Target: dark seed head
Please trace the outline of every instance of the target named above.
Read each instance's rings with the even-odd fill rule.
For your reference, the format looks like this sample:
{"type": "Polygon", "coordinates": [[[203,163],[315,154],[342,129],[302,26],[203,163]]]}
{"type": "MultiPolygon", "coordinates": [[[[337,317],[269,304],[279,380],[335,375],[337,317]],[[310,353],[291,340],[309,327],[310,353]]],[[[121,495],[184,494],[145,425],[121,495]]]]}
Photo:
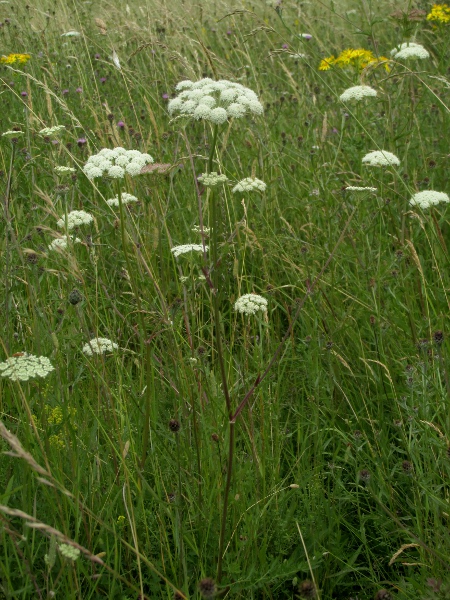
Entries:
{"type": "Polygon", "coordinates": [[[218,434],[217,433],[213,433],[211,437],[214,442],[219,442],[219,438],[220,439],[218,434]]]}
{"type": "Polygon", "coordinates": [[[369,481],[371,477],[370,471],[366,469],[362,469],[364,470],[359,471],[358,476],[360,480],[366,483],[369,482],[369,481]]]}
{"type": "Polygon", "coordinates": [[[406,460],[405,459],[402,463],[402,469],[404,473],[408,475],[412,473],[413,469],[413,466],[411,462],[406,460]]]}
{"type": "Polygon", "coordinates": [[[199,583],[199,591],[201,596],[206,599],[213,598],[215,595],[217,590],[215,582],[212,578],[203,578],[199,583]]]}
{"type": "Polygon", "coordinates": [[[171,432],[175,433],[179,432],[181,426],[179,421],[175,419],[171,419],[169,422],[169,428],[171,432]]]}
{"type": "Polygon", "coordinates": [[[434,342],[437,346],[438,345],[442,344],[444,335],[442,331],[438,330],[439,331],[434,332],[433,337],[434,342]]]}
{"type": "Polygon", "coordinates": [[[78,289],[73,289],[70,293],[68,298],[70,303],[74,305],[78,304],[84,298],[78,289]]]}
{"type": "Polygon", "coordinates": [[[375,600],[392,600],[392,597],[390,593],[385,589],[381,589],[375,594],[374,599],[375,600]]]}
{"type": "Polygon", "coordinates": [[[311,599],[316,598],[316,590],[313,582],[309,580],[305,580],[299,585],[298,590],[301,599],[302,598],[307,599],[311,599]]]}

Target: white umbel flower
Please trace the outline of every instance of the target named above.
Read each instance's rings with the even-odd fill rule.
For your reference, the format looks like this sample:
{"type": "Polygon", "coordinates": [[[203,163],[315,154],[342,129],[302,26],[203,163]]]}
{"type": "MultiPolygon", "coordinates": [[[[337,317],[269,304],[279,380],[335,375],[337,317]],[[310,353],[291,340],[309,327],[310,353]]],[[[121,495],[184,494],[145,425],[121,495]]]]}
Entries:
{"type": "Polygon", "coordinates": [[[206,187],[212,187],[224,183],[228,182],[228,177],[223,174],[219,174],[216,172],[211,172],[209,173],[203,174],[198,177],[198,181],[199,181],[206,187]]]}
{"type": "Polygon", "coordinates": [[[234,307],[237,312],[244,314],[253,315],[257,313],[258,311],[263,312],[267,312],[267,306],[268,302],[265,298],[261,296],[256,294],[250,293],[242,296],[236,301],[234,307]]]}
{"type": "Polygon", "coordinates": [[[54,136],[60,133],[64,130],[65,130],[65,126],[63,125],[56,125],[58,126],[43,128],[43,129],[39,131],[39,134],[45,137],[49,137],[54,136]]]}
{"type": "Polygon", "coordinates": [[[429,190],[414,194],[409,203],[412,206],[418,206],[423,209],[429,208],[431,206],[436,205],[442,202],[449,203],[450,201],[449,197],[446,193],[429,190]]]}
{"type": "MultiPolygon", "coordinates": [[[[128,193],[124,192],[121,195],[122,204],[125,205],[131,203],[133,203],[138,202],[138,198],[128,193]]],[[[106,201],[109,206],[114,206],[118,207],[119,205],[119,200],[118,196],[115,196],[115,197],[106,201]]]]}
{"type": "Polygon", "coordinates": [[[376,192],[377,190],[377,188],[373,187],[368,187],[350,186],[345,187],[346,191],[357,192],[376,192]]]}
{"type": "Polygon", "coordinates": [[[412,42],[406,42],[401,44],[400,48],[394,48],[391,52],[391,56],[397,60],[413,58],[422,59],[426,59],[430,57],[429,53],[422,45],[412,42]]]}
{"type": "Polygon", "coordinates": [[[76,169],[72,167],[64,166],[55,166],[55,171],[61,174],[75,173],[76,171],[76,169]]]}
{"type": "Polygon", "coordinates": [[[256,178],[245,178],[237,183],[232,190],[232,192],[246,192],[257,191],[264,192],[267,186],[263,181],[256,178]]]}
{"type": "Polygon", "coordinates": [[[62,555],[73,562],[77,560],[79,558],[80,554],[80,550],[77,548],[71,545],[67,544],[60,544],[58,547],[62,555]]]}
{"type": "Polygon", "coordinates": [[[198,244],[184,244],[186,245],[181,245],[173,247],[171,251],[175,257],[179,257],[181,255],[192,252],[203,252],[203,250],[208,251],[209,247],[207,246],[203,247],[202,245],[198,244]]]}
{"type": "Polygon", "coordinates": [[[114,149],[103,149],[97,154],[90,157],[83,168],[85,174],[90,180],[103,176],[108,176],[112,178],[123,178],[127,172],[131,176],[137,176],[145,165],[155,162],[153,157],[146,153],[142,153],[137,150],[126,150],[123,148],[119,147],[114,149]]]}
{"type": "Polygon", "coordinates": [[[110,340],[106,338],[97,337],[99,338],[94,338],[84,345],[82,349],[83,353],[89,356],[93,356],[93,354],[98,354],[98,355],[118,349],[118,345],[110,340]]]}
{"type": "Polygon", "coordinates": [[[48,249],[52,251],[54,250],[58,250],[58,249],[62,250],[66,249],[69,243],[70,242],[74,244],[77,243],[81,243],[81,240],[78,238],[72,238],[68,236],[63,236],[65,237],[55,238],[48,247],[48,249]]]}
{"type": "Polygon", "coordinates": [[[359,85],[346,89],[340,96],[340,101],[345,102],[359,101],[366,97],[377,97],[377,91],[369,86],[365,85],[359,85]]]}
{"type": "Polygon", "coordinates": [[[369,166],[399,166],[400,162],[398,158],[392,153],[384,150],[380,151],[374,151],[369,153],[362,158],[362,163],[369,166]]]}
{"type": "Polygon", "coordinates": [[[16,131],[10,130],[3,133],[2,132],[2,137],[10,138],[19,137],[25,134],[23,133],[25,132],[18,130],[20,131],[16,131]]]}
{"type": "Polygon", "coordinates": [[[81,33],[75,30],[71,30],[67,32],[61,34],[61,37],[80,37],[81,35],[81,33]]]}
{"type": "Polygon", "coordinates": [[[27,381],[32,378],[37,377],[45,378],[54,368],[48,358],[43,356],[39,357],[24,352],[13,355],[4,362],[0,363],[0,375],[8,378],[13,381],[27,381]]]}
{"type": "MultiPolygon", "coordinates": [[[[70,230],[81,225],[90,224],[93,220],[93,216],[87,212],[75,210],[68,213],[67,218],[67,230],[70,230]]],[[[56,225],[61,228],[66,228],[66,218],[62,216],[62,218],[58,220],[56,225]]]]}
{"type": "Polygon", "coordinates": [[[169,102],[168,109],[170,115],[179,114],[209,121],[215,124],[223,124],[230,118],[240,118],[247,114],[254,114],[259,115],[263,113],[263,107],[255,93],[241,84],[225,80],[214,81],[208,77],[196,82],[182,81],[175,87],[180,94],[169,102]]]}

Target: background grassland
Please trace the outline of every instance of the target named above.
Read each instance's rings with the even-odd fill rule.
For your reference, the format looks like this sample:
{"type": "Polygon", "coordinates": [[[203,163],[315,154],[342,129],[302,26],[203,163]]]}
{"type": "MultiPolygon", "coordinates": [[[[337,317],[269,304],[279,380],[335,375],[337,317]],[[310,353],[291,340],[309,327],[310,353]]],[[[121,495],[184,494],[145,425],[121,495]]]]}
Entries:
{"type": "MultiPolygon", "coordinates": [[[[191,229],[199,223],[195,176],[205,171],[211,137],[204,123],[169,121],[166,104],[179,80],[207,77],[236,80],[255,91],[265,106],[264,117],[240,119],[221,130],[215,164],[234,181],[252,175],[268,183],[265,195],[240,197],[224,187],[220,203],[220,291],[226,370],[233,406],[237,407],[270,360],[293,319],[300,302],[305,302],[279,357],[239,417],[220,592],[224,598],[280,599],[309,596],[305,580],[315,580],[321,599],[447,598],[450,590],[449,499],[449,225],[446,204],[426,212],[409,208],[411,193],[428,189],[448,192],[449,135],[448,27],[391,15],[397,11],[430,10],[428,2],[284,2],[282,14],[262,2],[56,2],[0,4],[1,53],[28,52],[32,57],[25,67],[2,67],[0,131],[20,127],[26,133],[13,148],[4,137],[0,146],[2,199],[9,193],[9,210],[2,219],[2,317],[0,334],[2,358],[23,351],[50,357],[56,371],[44,380],[20,384],[1,378],[0,418],[30,456],[0,455],[0,598],[116,599],[197,597],[199,580],[216,575],[229,435],[213,327],[211,291],[201,278],[201,258],[173,260],[171,246],[201,240],[191,229]],[[145,174],[125,183],[141,201],[125,212],[133,272],[126,268],[118,216],[104,201],[118,193],[110,181],[88,182],[79,167],[101,148],[119,145],[151,153],[156,162],[178,165],[169,175],[145,174]],[[321,59],[349,47],[364,47],[381,56],[412,36],[431,54],[430,60],[369,69],[361,77],[379,91],[367,104],[345,107],[338,101],[341,91],[361,81],[354,70],[317,70],[321,59]],[[48,252],[59,217],[76,208],[94,214],[95,224],[76,233],[82,242],[67,252],[48,252]],[[249,291],[263,295],[269,302],[267,317],[244,319],[233,311],[234,300],[249,291]],[[385,171],[362,168],[361,157],[378,148],[397,154],[401,168],[385,171]],[[85,358],[80,348],[96,335],[118,342],[120,351],[104,358],[85,358]],[[80,545],[83,555],[72,564],[54,548],[66,537],[80,545]],[[67,129],[56,144],[36,134],[43,127],[63,123],[67,129]],[[360,198],[342,191],[348,185],[371,185],[378,193],[360,198]],[[75,176],[58,177],[55,164],[77,167],[75,176]],[[68,301],[74,288],[83,296],[76,305],[68,301]],[[181,422],[179,433],[169,431],[170,418],[181,422]],[[70,29],[84,33],[79,37],[60,37],[70,29]],[[120,71],[110,59],[114,50],[121,63],[120,71]],[[144,423],[151,423],[147,447],[144,423]]],[[[205,223],[211,219],[202,195],[205,223]]],[[[12,451],[5,439],[1,451],[12,451]]],[[[22,452],[13,439],[13,453],[22,452]]]]}

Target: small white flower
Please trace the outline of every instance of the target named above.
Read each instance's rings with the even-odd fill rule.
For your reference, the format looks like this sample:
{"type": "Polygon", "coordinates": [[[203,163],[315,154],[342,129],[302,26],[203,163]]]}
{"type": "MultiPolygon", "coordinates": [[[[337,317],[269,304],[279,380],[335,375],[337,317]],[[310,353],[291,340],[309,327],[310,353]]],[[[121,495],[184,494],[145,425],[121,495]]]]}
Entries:
{"type": "MultiPolygon", "coordinates": [[[[196,225],[190,230],[195,233],[201,234],[201,230],[200,226],[196,225]]],[[[208,236],[210,233],[210,228],[204,226],[203,228],[203,232],[205,236],[208,236]]]]}
{"type": "Polygon", "coordinates": [[[308,55],[303,53],[296,53],[289,55],[292,57],[290,58],[299,59],[307,59],[308,57],[308,55]]]}
{"type": "MultiPolygon", "coordinates": [[[[138,202],[138,198],[132,195],[125,192],[124,191],[121,195],[122,204],[126,205],[126,204],[138,202]]],[[[106,201],[109,206],[114,206],[118,207],[119,205],[119,201],[118,196],[115,196],[115,197],[106,201]]]]}
{"type": "Polygon", "coordinates": [[[11,137],[11,138],[15,137],[19,137],[25,134],[24,133],[23,131],[14,131],[10,130],[3,133],[2,132],[2,137],[6,137],[7,138],[11,137]]]}
{"type": "Polygon", "coordinates": [[[236,311],[243,314],[254,315],[258,311],[262,312],[266,312],[268,303],[266,299],[259,295],[250,293],[242,296],[236,301],[234,307],[236,311]]]}
{"type": "Polygon", "coordinates": [[[93,356],[93,354],[103,354],[106,352],[111,352],[116,349],[118,349],[118,345],[110,340],[105,338],[98,337],[91,340],[86,344],[82,348],[83,353],[89,356],[93,356]]]}
{"type": "Polygon", "coordinates": [[[401,44],[400,49],[395,48],[391,51],[391,55],[394,59],[398,60],[412,58],[425,59],[429,58],[429,53],[422,45],[412,42],[406,42],[401,44]]]}
{"type": "Polygon", "coordinates": [[[114,166],[109,167],[107,175],[112,178],[123,178],[125,173],[125,171],[121,166],[117,165],[112,165],[114,166]]]}
{"type": "Polygon", "coordinates": [[[58,126],[43,128],[43,129],[39,131],[39,134],[45,137],[49,137],[54,136],[66,129],[64,125],[56,125],[58,126]]]}
{"type": "Polygon", "coordinates": [[[198,181],[199,181],[206,187],[212,187],[225,182],[228,181],[228,177],[223,174],[217,174],[217,172],[212,172],[210,173],[203,174],[198,177],[198,181]]]}
{"type": "Polygon", "coordinates": [[[140,164],[142,163],[138,161],[132,161],[125,167],[125,171],[130,175],[133,176],[137,176],[141,171],[144,165],[140,164]]]}
{"type": "Polygon", "coordinates": [[[71,545],[67,544],[60,544],[58,547],[62,555],[72,561],[76,561],[79,558],[80,554],[80,550],[77,548],[71,545]]]}
{"type": "MultiPolygon", "coordinates": [[[[93,216],[87,212],[75,210],[68,213],[67,218],[67,229],[70,230],[81,225],[86,224],[90,224],[93,220],[93,216]]],[[[66,228],[66,220],[65,216],[57,221],[56,225],[61,228],[66,228]]]]}
{"type": "Polygon", "coordinates": [[[257,191],[264,192],[267,186],[263,181],[256,178],[245,178],[237,183],[232,190],[232,192],[246,192],[257,191]]]}
{"type": "Polygon", "coordinates": [[[192,252],[199,252],[208,251],[209,247],[207,246],[203,247],[202,245],[198,244],[184,244],[186,245],[181,245],[173,247],[171,251],[175,257],[179,257],[180,255],[192,252]]]}
{"type": "Polygon", "coordinates": [[[342,102],[357,101],[361,100],[366,97],[377,97],[377,91],[369,86],[365,85],[361,85],[359,86],[355,86],[347,89],[340,95],[340,99],[342,102]]]}
{"type": "Polygon", "coordinates": [[[68,236],[66,236],[59,238],[55,238],[52,242],[48,247],[48,249],[52,251],[55,250],[59,249],[63,250],[66,249],[69,243],[70,242],[74,244],[77,243],[81,243],[81,240],[78,238],[72,238],[68,236]]]}
{"type": "Polygon", "coordinates": [[[72,167],[62,166],[55,166],[55,171],[62,174],[71,173],[75,173],[76,171],[76,169],[72,167]]]}
{"type": "Polygon", "coordinates": [[[376,192],[377,190],[377,188],[373,187],[365,187],[351,186],[347,186],[346,189],[346,191],[360,192],[376,192]]]}
{"type": "Polygon", "coordinates": [[[231,103],[228,107],[227,111],[229,116],[231,117],[238,118],[242,117],[245,113],[246,111],[246,107],[241,104],[237,103],[231,103]]]}
{"type": "Polygon", "coordinates": [[[48,358],[43,356],[39,357],[23,352],[25,353],[18,353],[10,357],[4,362],[0,363],[0,375],[8,378],[13,381],[26,381],[37,376],[45,378],[54,368],[48,358]]]}
{"type": "Polygon", "coordinates": [[[440,203],[441,202],[449,203],[450,201],[449,197],[446,193],[429,190],[418,192],[419,193],[414,194],[409,203],[412,206],[418,206],[423,209],[429,208],[429,207],[440,203]]]}
{"type": "Polygon", "coordinates": [[[199,104],[195,109],[193,113],[193,117],[196,119],[202,119],[209,120],[211,116],[211,108],[206,105],[202,104],[199,104]]]}
{"type": "Polygon", "coordinates": [[[369,153],[362,158],[362,163],[371,166],[400,166],[400,161],[394,154],[384,150],[381,151],[374,151],[369,153]]]}

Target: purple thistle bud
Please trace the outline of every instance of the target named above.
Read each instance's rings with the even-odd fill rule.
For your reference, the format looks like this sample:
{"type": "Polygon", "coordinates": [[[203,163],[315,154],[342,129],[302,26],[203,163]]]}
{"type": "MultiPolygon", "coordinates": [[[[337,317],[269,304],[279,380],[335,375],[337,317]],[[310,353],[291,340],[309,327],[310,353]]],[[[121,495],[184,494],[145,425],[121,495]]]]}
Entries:
{"type": "Polygon", "coordinates": [[[77,141],[78,146],[81,147],[86,144],[87,140],[84,138],[79,138],[77,141]]]}
{"type": "Polygon", "coordinates": [[[167,93],[163,93],[165,94],[162,94],[162,98],[166,100],[167,98],[168,100],[169,96],[167,93]]]}
{"type": "Polygon", "coordinates": [[[83,91],[82,87],[77,87],[75,91],[78,93],[82,93],[83,91]]]}
{"type": "Polygon", "coordinates": [[[102,84],[106,82],[107,80],[107,78],[105,77],[101,77],[100,79],[100,83],[102,83],[102,84]]]}
{"type": "Polygon", "coordinates": [[[63,96],[67,95],[69,93],[69,89],[63,89],[61,93],[62,93],[63,96]]]}
{"type": "Polygon", "coordinates": [[[26,98],[28,95],[29,94],[25,91],[22,91],[21,94],[22,97],[26,98]]]}
{"type": "Polygon", "coordinates": [[[125,123],[124,122],[120,120],[117,124],[117,127],[121,129],[123,129],[125,127],[125,123]]]}

